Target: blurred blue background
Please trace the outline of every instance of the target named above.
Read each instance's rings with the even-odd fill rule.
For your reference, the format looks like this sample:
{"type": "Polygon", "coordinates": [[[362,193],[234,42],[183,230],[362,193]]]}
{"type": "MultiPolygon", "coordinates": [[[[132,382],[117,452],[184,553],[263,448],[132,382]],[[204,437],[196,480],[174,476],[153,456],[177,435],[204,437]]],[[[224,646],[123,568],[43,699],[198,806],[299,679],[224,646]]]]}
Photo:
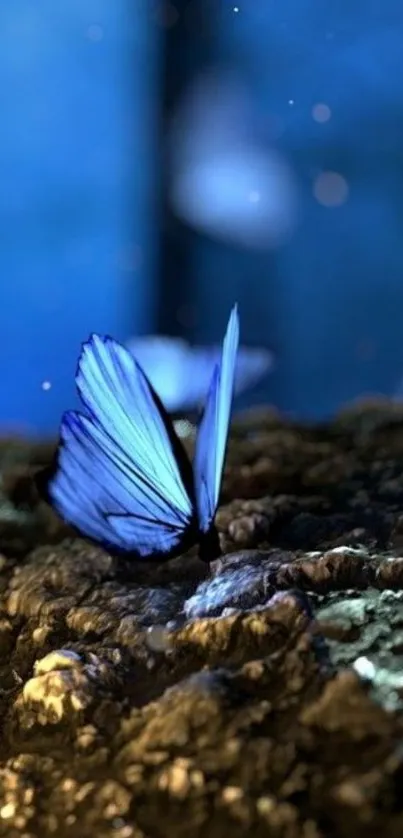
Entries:
{"type": "Polygon", "coordinates": [[[181,336],[195,343],[218,342],[234,299],[240,303],[243,342],[270,347],[276,358],[275,367],[249,399],[270,402],[301,417],[326,417],[349,399],[368,392],[394,393],[403,374],[403,109],[401,91],[403,72],[403,8],[399,0],[317,3],[209,0],[167,2],[144,0],[16,0],[0,5],[0,75],[2,114],[0,145],[0,301],[1,351],[0,428],[35,433],[55,433],[63,410],[74,405],[74,371],[81,341],[92,331],[108,332],[121,340],[157,332],[181,336]]]}

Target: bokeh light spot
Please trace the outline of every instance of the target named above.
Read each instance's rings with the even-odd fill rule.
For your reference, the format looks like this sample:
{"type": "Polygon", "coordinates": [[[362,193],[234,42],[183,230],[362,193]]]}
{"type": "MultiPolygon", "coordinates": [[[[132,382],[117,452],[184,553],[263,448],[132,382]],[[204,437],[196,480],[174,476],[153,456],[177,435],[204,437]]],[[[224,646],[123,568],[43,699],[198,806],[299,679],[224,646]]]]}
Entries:
{"type": "Polygon", "coordinates": [[[338,207],[345,203],[348,197],[349,191],[349,187],[345,178],[340,173],[329,171],[325,171],[318,175],[314,182],[313,189],[314,196],[319,203],[326,207],[338,207]]]}
{"type": "Polygon", "coordinates": [[[312,116],[315,121],[319,123],[324,123],[328,121],[331,117],[331,110],[328,105],[322,103],[318,103],[313,106],[312,111],[312,116]]]}

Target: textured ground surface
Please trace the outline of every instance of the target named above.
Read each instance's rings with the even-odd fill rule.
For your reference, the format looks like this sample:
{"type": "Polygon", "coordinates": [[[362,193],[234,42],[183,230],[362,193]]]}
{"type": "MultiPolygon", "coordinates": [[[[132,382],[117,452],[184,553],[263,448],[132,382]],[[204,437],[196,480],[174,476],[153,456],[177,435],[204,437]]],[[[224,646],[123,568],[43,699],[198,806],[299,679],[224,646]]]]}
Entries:
{"type": "Polygon", "coordinates": [[[208,571],[195,557],[182,557],[162,567],[120,561],[71,534],[37,498],[30,475],[51,456],[48,447],[0,441],[0,834],[12,838],[222,838],[226,835],[283,838],[365,838],[403,835],[403,407],[377,403],[347,410],[326,428],[308,429],[285,423],[272,413],[256,413],[234,423],[218,523],[226,555],[208,571]]]}

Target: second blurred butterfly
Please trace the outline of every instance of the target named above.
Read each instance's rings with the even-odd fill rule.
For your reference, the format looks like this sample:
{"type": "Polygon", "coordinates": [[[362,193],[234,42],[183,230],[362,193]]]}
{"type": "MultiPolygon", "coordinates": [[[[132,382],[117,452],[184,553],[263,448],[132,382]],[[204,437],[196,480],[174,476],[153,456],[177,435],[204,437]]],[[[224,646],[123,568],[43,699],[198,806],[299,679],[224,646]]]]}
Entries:
{"type": "MultiPolygon", "coordinates": [[[[126,346],[142,367],[154,388],[158,393],[166,409],[170,412],[191,411],[197,408],[204,400],[215,364],[220,360],[221,346],[192,346],[182,339],[162,336],[148,336],[129,340],[126,346]]],[[[240,346],[238,353],[235,374],[235,395],[255,385],[257,381],[272,369],[274,362],[272,353],[268,349],[240,346]]]]}

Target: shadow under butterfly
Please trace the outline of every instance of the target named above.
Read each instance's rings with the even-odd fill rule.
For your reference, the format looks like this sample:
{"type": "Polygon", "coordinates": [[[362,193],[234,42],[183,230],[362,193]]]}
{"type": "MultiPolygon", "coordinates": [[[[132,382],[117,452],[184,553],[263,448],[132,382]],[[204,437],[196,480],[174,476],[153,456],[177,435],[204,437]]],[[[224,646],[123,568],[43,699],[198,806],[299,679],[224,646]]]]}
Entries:
{"type": "Polygon", "coordinates": [[[59,515],[82,534],[117,552],[128,553],[143,559],[164,560],[183,552],[198,543],[200,558],[208,563],[220,555],[219,537],[214,522],[220,494],[233,394],[235,369],[239,339],[239,317],[236,305],[231,313],[220,357],[213,371],[203,413],[197,434],[193,468],[170,417],[139,363],[128,350],[111,338],[93,334],[83,346],[76,375],[77,390],[86,412],[67,411],[62,418],[57,459],[50,472],[42,473],[38,481],[40,488],[59,515]]]}

